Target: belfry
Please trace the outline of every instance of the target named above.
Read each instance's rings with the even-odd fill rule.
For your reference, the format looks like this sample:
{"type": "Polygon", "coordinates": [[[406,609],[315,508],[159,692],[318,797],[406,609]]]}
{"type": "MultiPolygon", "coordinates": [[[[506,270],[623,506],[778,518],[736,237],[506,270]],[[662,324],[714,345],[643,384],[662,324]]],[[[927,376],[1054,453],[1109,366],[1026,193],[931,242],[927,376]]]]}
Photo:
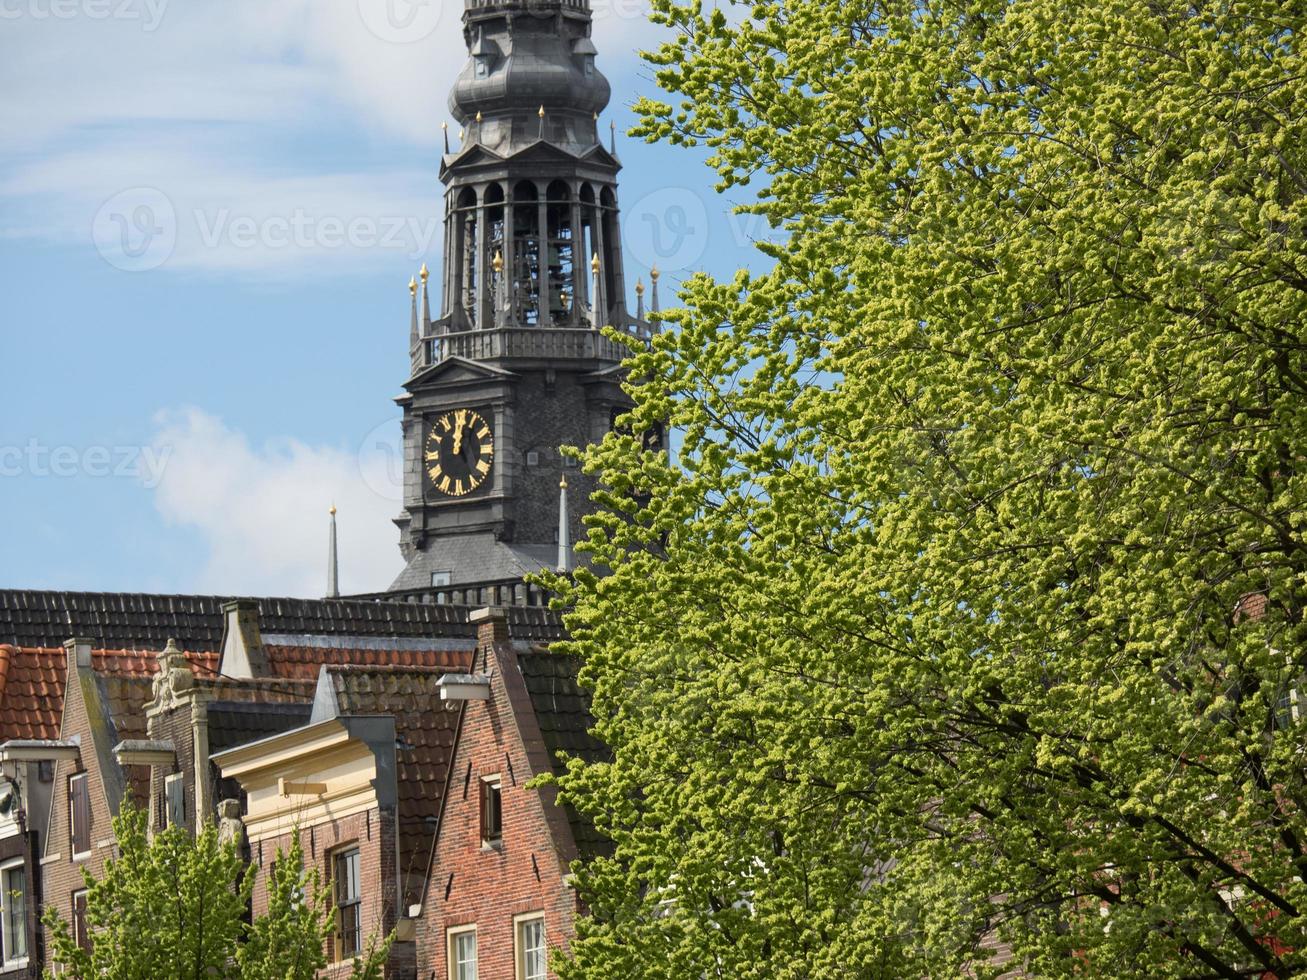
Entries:
{"type": "Polygon", "coordinates": [[[628,312],[617,191],[618,160],[613,141],[603,146],[600,117],[610,98],[610,86],[596,65],[589,0],[467,0],[462,22],[469,58],[450,96],[450,109],[462,131],[452,147],[447,129],[440,175],[446,187],[443,267],[434,284],[426,268],[412,288],[409,377],[402,397],[405,461],[404,513],[397,519],[406,566],[391,590],[449,601],[528,602],[522,576],[546,567],[572,567],[570,542],[578,540],[592,481],[571,468],[559,449],[600,440],[630,403],[620,385],[626,348],[601,334],[606,325],[642,339],[651,335],[650,325],[628,312]],[[560,506],[560,482],[571,483],[573,507],[560,506]],[[439,314],[433,318],[431,291],[439,284],[439,314]]]}

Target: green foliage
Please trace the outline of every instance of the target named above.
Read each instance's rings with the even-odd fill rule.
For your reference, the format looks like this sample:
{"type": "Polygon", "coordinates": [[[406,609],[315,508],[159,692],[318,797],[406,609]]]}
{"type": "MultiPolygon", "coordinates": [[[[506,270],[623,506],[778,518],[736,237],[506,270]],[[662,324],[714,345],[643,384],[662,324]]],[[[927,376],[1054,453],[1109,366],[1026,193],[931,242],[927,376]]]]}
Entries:
{"type": "MultiPolygon", "coordinates": [[[[93,940],[91,951],[81,949],[53,905],[43,915],[53,968],[46,975],[82,979],[143,980],[228,977],[238,980],[311,980],[326,963],[324,943],[334,924],[330,895],[317,869],[304,870],[298,835],[294,835],[290,853],[280,854],[269,876],[268,912],[247,924],[246,917],[255,869],[240,858],[233,843],[220,843],[216,829],[209,824],[194,838],[182,827],[170,827],[149,839],[146,812],[126,806],[114,822],[117,852],[98,881],[84,871],[87,888],[87,921],[93,940]]],[[[355,962],[351,976],[365,980],[381,978],[389,943],[372,943],[365,957],[355,962]]]]}
{"type": "Polygon", "coordinates": [[[685,435],[675,466],[618,432],[586,456],[607,485],[588,545],[613,574],[562,586],[611,763],[572,767],[561,789],[614,840],[614,853],[579,870],[590,910],[562,977],[948,977],[996,972],[988,944],[1003,942],[1032,975],[1289,976],[1307,967],[1307,827],[1303,729],[1289,708],[1307,672],[1307,326],[1307,95],[1302,4],[1028,0],[912,3],[781,0],[737,9],[734,21],[703,5],[654,0],[676,39],[648,57],[679,105],[641,102],[643,136],[709,147],[723,187],[764,184],[750,208],[779,230],[770,273],[685,282],[670,328],[632,361],[635,431],[666,420],[685,435]]]}

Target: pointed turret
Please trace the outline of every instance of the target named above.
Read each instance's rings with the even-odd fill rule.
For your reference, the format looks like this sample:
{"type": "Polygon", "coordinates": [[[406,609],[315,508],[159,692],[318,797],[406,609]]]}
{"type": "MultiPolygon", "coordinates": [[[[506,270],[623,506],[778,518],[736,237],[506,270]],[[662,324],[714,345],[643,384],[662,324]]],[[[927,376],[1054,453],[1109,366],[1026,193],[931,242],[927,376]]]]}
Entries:
{"type": "Polygon", "coordinates": [[[430,336],[432,324],[429,299],[429,270],[424,262],[420,271],[422,297],[421,302],[422,311],[421,316],[422,337],[430,336]]]}
{"type": "Polygon", "coordinates": [[[651,312],[655,314],[660,313],[659,284],[660,273],[656,265],[651,270],[650,274],[651,280],[651,312]]]}
{"type": "Polygon", "coordinates": [[[636,284],[637,306],[637,310],[636,317],[638,321],[643,321],[645,317],[645,307],[644,298],[645,288],[642,279],[638,279],[636,284]]]}
{"type": "Polygon", "coordinates": [[[339,576],[336,508],[333,504],[329,511],[330,519],[329,540],[328,583],[327,598],[340,598],[339,576]]]}
{"type": "Polygon", "coordinates": [[[568,502],[568,485],[565,474],[560,482],[559,525],[558,532],[558,557],[557,568],[559,572],[566,573],[572,571],[572,552],[570,530],[570,518],[568,502]]]}

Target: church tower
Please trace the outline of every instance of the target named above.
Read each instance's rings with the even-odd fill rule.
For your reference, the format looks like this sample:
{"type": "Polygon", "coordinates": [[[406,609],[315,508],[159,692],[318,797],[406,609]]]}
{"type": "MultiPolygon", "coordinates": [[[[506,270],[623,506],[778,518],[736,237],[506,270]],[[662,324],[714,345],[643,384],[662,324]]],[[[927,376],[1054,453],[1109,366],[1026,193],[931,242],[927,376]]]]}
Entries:
{"type": "Polygon", "coordinates": [[[600,334],[604,325],[647,339],[652,327],[627,311],[616,178],[620,167],[614,148],[602,145],[598,118],[609,102],[610,85],[597,68],[588,0],[467,0],[462,22],[469,58],[450,96],[450,110],[462,129],[456,149],[446,144],[440,174],[446,187],[444,262],[439,277],[439,316],[432,318],[428,271],[412,284],[411,372],[402,397],[405,457],[405,510],[397,521],[407,566],[391,590],[428,592],[513,583],[544,567],[570,566],[570,542],[578,540],[592,482],[563,460],[559,447],[599,441],[630,403],[620,386],[625,348],[600,334]]]}

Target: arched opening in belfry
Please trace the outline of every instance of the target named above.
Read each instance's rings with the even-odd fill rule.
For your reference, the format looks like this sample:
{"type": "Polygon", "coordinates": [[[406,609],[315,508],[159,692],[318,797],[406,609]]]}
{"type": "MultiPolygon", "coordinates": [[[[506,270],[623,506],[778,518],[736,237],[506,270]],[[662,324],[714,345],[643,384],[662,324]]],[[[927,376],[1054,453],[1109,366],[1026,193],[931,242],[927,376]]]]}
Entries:
{"type": "Polygon", "coordinates": [[[581,316],[593,324],[594,284],[591,269],[591,259],[598,253],[595,221],[596,197],[592,185],[587,182],[582,184],[580,190],[579,223],[577,241],[582,273],[578,278],[585,312],[581,316]]]}
{"type": "Polygon", "coordinates": [[[545,226],[548,245],[548,271],[549,325],[571,325],[574,315],[576,254],[575,249],[575,229],[578,216],[569,186],[560,179],[549,183],[546,194],[545,226]]]}
{"type": "Polygon", "coordinates": [[[513,266],[512,281],[514,290],[513,305],[516,322],[531,325],[540,325],[541,270],[540,209],[539,195],[534,182],[520,180],[513,189],[513,266]]]}
{"type": "Polygon", "coordinates": [[[480,273],[476,246],[478,235],[478,205],[476,192],[471,188],[465,188],[460,192],[456,206],[457,238],[459,243],[457,284],[458,300],[465,312],[469,321],[475,324],[477,320],[476,300],[480,273]]]}
{"type": "Polygon", "coordinates": [[[617,217],[617,204],[615,195],[611,187],[604,186],[600,194],[600,214],[601,262],[605,304],[605,308],[602,312],[604,323],[621,298],[620,271],[620,246],[617,217]]]}
{"type": "Polygon", "coordinates": [[[503,187],[498,183],[491,183],[484,192],[483,217],[485,224],[485,246],[481,256],[482,267],[486,270],[488,290],[482,305],[484,314],[477,324],[487,330],[499,324],[503,318],[505,301],[504,288],[504,272],[494,272],[496,256],[503,262],[507,261],[505,234],[505,195],[503,187]]]}

